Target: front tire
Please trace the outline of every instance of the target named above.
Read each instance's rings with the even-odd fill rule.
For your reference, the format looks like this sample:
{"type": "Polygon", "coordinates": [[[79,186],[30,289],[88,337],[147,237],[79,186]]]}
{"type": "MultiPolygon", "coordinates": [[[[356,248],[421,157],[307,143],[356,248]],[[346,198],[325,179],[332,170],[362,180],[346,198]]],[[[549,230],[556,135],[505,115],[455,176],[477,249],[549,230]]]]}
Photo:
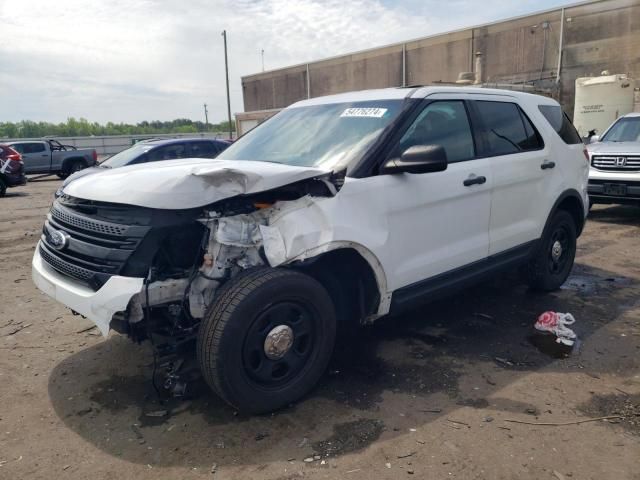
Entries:
{"type": "Polygon", "coordinates": [[[223,399],[238,410],[249,413],[265,413],[284,407],[305,395],[317,382],[326,368],[334,347],[336,327],[335,309],[329,295],[323,286],[310,276],[288,269],[262,268],[243,272],[226,283],[219,291],[216,299],[203,320],[199,329],[197,351],[202,374],[210,387],[223,399]]]}
{"type": "Polygon", "coordinates": [[[559,210],[554,215],[545,230],[536,251],[526,267],[526,281],[532,289],[543,291],[553,291],[558,289],[567,279],[572,269],[576,252],[576,226],[573,218],[566,210],[559,210]]]}

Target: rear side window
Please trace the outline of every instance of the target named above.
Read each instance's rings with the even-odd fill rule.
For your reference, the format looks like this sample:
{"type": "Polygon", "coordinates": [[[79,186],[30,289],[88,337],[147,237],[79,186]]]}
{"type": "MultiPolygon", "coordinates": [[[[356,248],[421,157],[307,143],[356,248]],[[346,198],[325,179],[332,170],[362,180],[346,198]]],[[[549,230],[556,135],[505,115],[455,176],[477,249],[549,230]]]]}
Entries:
{"type": "Polygon", "coordinates": [[[44,152],[45,150],[45,145],[42,143],[26,143],[28,144],[24,144],[25,148],[25,153],[35,153],[44,152]]]}
{"type": "Polygon", "coordinates": [[[209,141],[202,141],[200,142],[192,142],[188,144],[190,151],[189,156],[197,158],[214,158],[219,152],[219,148],[213,142],[209,141]]]}
{"type": "Polygon", "coordinates": [[[154,149],[147,153],[148,161],[155,161],[176,159],[181,158],[187,158],[186,152],[185,145],[180,143],[181,144],[172,144],[154,149]]]}
{"type": "Polygon", "coordinates": [[[548,122],[566,144],[576,144],[583,143],[581,138],[577,131],[567,116],[562,110],[560,106],[554,105],[539,105],[539,110],[548,122]]]}
{"type": "Polygon", "coordinates": [[[476,107],[484,125],[486,145],[484,154],[488,156],[497,156],[542,149],[544,145],[541,137],[531,122],[516,104],[507,102],[475,101],[476,107]]]}

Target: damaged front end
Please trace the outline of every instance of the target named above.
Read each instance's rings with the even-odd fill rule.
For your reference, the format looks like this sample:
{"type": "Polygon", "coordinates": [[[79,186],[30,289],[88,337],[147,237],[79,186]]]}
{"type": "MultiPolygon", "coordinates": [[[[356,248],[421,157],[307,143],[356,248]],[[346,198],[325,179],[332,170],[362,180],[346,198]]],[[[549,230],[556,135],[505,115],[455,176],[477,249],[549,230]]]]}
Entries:
{"type": "Polygon", "coordinates": [[[114,330],[129,335],[134,341],[141,341],[155,335],[187,341],[195,337],[200,321],[214,301],[221,286],[242,271],[261,266],[277,266],[287,262],[285,242],[279,229],[273,225],[274,221],[290,212],[310,207],[315,203],[314,197],[329,197],[335,195],[342,185],[343,176],[327,174],[256,194],[233,197],[191,213],[192,221],[187,225],[177,225],[174,234],[168,235],[158,244],[154,256],[146,255],[149,262],[142,289],[131,298],[126,309],[115,314],[110,325],[114,330]],[[192,258],[189,268],[185,268],[185,258],[192,258]],[[175,262],[171,255],[179,257],[180,262],[175,262]],[[182,239],[177,244],[175,234],[182,239]]]}

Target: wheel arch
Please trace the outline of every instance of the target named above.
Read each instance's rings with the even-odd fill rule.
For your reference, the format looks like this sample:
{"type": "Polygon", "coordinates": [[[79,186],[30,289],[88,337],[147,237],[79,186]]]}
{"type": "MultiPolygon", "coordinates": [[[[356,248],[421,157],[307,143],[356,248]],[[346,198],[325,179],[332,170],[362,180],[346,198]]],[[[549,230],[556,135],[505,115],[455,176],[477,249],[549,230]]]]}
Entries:
{"type": "Polygon", "coordinates": [[[568,212],[575,221],[577,236],[580,236],[584,227],[586,221],[585,214],[585,207],[583,203],[583,200],[579,192],[573,189],[567,189],[556,200],[547,218],[543,232],[546,230],[555,213],[559,210],[564,210],[568,212]]]}
{"type": "Polygon", "coordinates": [[[286,262],[289,267],[299,269],[320,281],[328,291],[334,301],[339,319],[348,318],[356,318],[360,321],[372,320],[389,312],[391,295],[387,291],[387,282],[383,268],[376,256],[364,246],[351,242],[334,242],[313,249],[286,262]]]}

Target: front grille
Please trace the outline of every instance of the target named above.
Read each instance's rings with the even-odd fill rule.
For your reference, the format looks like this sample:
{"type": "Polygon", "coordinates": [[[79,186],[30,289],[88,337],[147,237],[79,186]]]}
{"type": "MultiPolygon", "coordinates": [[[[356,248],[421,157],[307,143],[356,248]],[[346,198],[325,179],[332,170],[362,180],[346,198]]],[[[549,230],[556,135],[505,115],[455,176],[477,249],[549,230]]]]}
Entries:
{"type": "Polygon", "coordinates": [[[89,220],[67,212],[64,207],[54,206],[51,211],[51,214],[54,218],[73,226],[90,231],[112,235],[121,235],[126,231],[127,227],[122,225],[119,225],[97,220],[89,220]]]}
{"type": "Polygon", "coordinates": [[[99,289],[111,276],[119,274],[132,254],[150,229],[150,226],[126,225],[95,218],[91,215],[80,210],[64,206],[60,201],[56,200],[46,220],[41,238],[40,253],[44,261],[56,270],[75,279],[85,283],[95,290],[99,289]],[[65,239],[64,244],[60,244],[61,233],[65,239]]]}
{"type": "Polygon", "coordinates": [[[592,158],[592,166],[598,170],[611,171],[635,172],[640,171],[640,156],[636,155],[622,155],[618,156],[608,155],[609,156],[594,155],[592,158]]]}
{"type": "Polygon", "coordinates": [[[80,280],[88,282],[95,274],[89,270],[76,266],[57,257],[51,253],[41,243],[39,251],[42,258],[46,262],[56,270],[67,275],[80,280]]]}

